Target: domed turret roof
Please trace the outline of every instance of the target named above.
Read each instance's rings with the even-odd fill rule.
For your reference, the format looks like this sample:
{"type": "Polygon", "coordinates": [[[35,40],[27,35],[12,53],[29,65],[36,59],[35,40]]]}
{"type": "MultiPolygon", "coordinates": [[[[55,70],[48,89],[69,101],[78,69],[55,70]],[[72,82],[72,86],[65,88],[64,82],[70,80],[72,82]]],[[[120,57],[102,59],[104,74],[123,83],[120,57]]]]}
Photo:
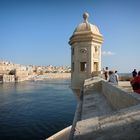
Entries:
{"type": "Polygon", "coordinates": [[[72,45],[73,43],[82,42],[88,42],[86,41],[91,42],[101,43],[100,44],[103,42],[103,37],[101,33],[99,31],[98,27],[94,25],[89,23],[88,21],[88,17],[89,17],[88,13],[84,13],[83,16],[84,22],[78,25],[74,31],[71,37],[70,38],[69,44],[72,45]]]}
{"type": "Polygon", "coordinates": [[[101,35],[97,26],[89,23],[88,20],[89,14],[87,13],[85,13],[83,14],[84,22],[78,25],[74,31],[73,35],[74,34],[76,34],[79,33],[77,34],[87,32],[92,32],[94,34],[101,35]]]}

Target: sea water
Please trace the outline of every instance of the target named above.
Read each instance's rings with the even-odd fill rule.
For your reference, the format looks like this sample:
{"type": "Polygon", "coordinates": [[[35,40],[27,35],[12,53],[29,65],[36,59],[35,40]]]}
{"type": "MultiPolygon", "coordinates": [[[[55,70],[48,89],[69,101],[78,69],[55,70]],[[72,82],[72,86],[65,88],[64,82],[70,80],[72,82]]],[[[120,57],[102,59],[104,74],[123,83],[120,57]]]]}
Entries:
{"type": "Polygon", "coordinates": [[[49,81],[43,81],[29,82],[14,83],[0,84],[0,140],[29,140],[27,139],[34,140],[43,140],[48,137],[68,126],[72,124],[73,119],[76,107],[76,98],[69,87],[70,85],[70,81],[68,80],[53,80],[49,81]]]}

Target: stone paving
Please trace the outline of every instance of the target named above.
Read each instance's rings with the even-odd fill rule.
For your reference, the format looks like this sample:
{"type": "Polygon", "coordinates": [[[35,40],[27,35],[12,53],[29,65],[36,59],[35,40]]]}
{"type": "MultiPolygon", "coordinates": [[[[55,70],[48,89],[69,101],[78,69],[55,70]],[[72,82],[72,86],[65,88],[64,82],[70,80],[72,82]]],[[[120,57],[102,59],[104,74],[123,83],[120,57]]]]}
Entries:
{"type": "Polygon", "coordinates": [[[106,99],[103,94],[98,91],[91,90],[87,90],[85,93],[83,100],[82,113],[81,119],[83,120],[86,119],[93,117],[100,116],[107,114],[113,111],[112,110],[112,109],[108,103],[106,99]]]}

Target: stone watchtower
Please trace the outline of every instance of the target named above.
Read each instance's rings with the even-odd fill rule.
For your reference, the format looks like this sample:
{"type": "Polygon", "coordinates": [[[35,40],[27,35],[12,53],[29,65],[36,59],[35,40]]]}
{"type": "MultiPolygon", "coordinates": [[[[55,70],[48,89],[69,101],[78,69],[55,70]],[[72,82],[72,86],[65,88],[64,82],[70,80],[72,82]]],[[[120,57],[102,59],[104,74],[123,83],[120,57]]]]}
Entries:
{"type": "Polygon", "coordinates": [[[70,39],[69,43],[71,46],[71,83],[72,89],[80,89],[80,88],[83,84],[84,80],[100,73],[101,69],[101,45],[103,41],[103,37],[98,28],[97,27],[97,26],[90,24],[88,21],[89,14],[88,13],[84,13],[83,16],[84,22],[78,25],[70,39]]]}

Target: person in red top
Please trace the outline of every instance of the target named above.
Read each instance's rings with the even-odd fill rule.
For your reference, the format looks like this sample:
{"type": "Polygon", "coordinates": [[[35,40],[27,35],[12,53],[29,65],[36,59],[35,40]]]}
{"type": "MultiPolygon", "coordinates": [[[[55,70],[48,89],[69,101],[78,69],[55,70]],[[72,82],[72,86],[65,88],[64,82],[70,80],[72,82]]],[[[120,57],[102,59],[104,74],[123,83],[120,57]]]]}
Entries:
{"type": "Polygon", "coordinates": [[[132,87],[134,92],[138,93],[139,95],[140,93],[140,70],[138,73],[138,76],[135,76],[131,82],[132,87]]]}

